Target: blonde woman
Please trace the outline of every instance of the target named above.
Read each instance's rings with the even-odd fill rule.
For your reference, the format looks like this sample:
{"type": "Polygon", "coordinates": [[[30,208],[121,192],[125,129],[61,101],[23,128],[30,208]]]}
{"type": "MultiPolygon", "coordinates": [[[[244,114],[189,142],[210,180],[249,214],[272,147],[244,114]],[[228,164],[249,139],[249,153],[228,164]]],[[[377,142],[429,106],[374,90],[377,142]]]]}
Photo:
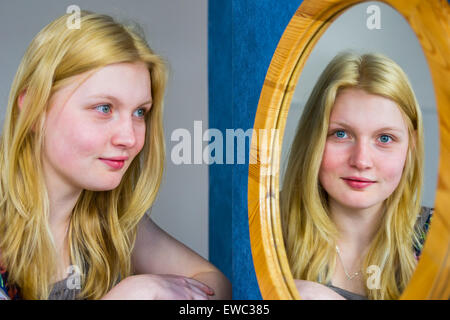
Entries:
{"type": "Polygon", "coordinates": [[[163,101],[166,73],[163,61],[149,48],[142,35],[133,28],[121,25],[108,16],[82,11],[80,29],[70,29],[65,25],[69,15],[62,16],[45,27],[31,43],[20,65],[12,86],[0,147],[0,261],[2,274],[1,283],[6,299],[217,299],[230,297],[230,283],[218,269],[161,230],[146,214],[154,200],[161,182],[165,152],[162,122],[163,101]]]}
{"type": "Polygon", "coordinates": [[[291,148],[281,194],[282,223],[287,254],[300,296],[304,299],[395,299],[399,297],[412,275],[416,265],[432,213],[431,208],[421,208],[421,199],[423,155],[423,133],[421,112],[407,77],[398,65],[386,57],[378,54],[361,55],[350,53],[344,53],[335,57],[322,73],[307,102],[291,148]]]}

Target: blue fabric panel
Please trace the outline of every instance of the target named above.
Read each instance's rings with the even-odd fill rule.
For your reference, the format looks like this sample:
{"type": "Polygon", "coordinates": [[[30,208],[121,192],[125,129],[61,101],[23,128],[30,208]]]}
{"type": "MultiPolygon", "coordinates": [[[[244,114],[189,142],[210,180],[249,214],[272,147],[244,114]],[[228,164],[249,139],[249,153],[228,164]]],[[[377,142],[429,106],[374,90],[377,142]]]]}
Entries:
{"type": "MultiPolygon", "coordinates": [[[[300,5],[302,1],[286,0],[282,1],[276,0],[233,0],[232,15],[232,26],[233,30],[232,49],[233,117],[233,127],[245,130],[253,127],[257,107],[262,87],[269,65],[278,43],[288,23],[300,5]]],[[[248,160],[246,165],[235,165],[233,169],[233,198],[232,207],[233,271],[233,299],[262,299],[257,282],[252,259],[249,234],[247,198],[248,176],[248,160]]]]}
{"type": "MultiPolygon", "coordinates": [[[[208,2],[208,61],[209,111],[209,127],[219,129],[224,135],[226,128],[232,128],[232,113],[231,59],[232,55],[231,38],[231,2],[226,0],[216,0],[208,2]]],[[[211,164],[209,168],[209,259],[216,266],[232,281],[232,239],[231,235],[232,173],[232,165],[220,164],[211,164]]]]}
{"type": "MultiPolygon", "coordinates": [[[[253,126],[258,102],[264,79],[272,57],[280,38],[291,18],[301,3],[301,0],[209,0],[208,15],[208,41],[209,127],[222,130],[225,144],[226,129],[241,129],[245,131],[253,126]]],[[[250,244],[247,205],[248,167],[248,152],[250,143],[247,139],[246,164],[236,164],[236,146],[235,150],[235,165],[219,164],[211,165],[209,173],[209,222],[210,231],[209,236],[210,260],[226,274],[233,284],[233,299],[261,299],[253,264],[250,244]]]]}

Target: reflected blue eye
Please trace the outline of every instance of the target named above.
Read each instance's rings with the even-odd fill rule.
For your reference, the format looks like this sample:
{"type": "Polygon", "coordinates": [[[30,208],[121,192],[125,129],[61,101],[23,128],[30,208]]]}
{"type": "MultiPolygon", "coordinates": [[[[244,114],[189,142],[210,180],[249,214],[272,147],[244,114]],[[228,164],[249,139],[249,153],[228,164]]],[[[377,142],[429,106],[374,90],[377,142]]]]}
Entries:
{"type": "Polygon", "coordinates": [[[344,130],[339,130],[334,133],[334,134],[336,137],[341,139],[346,137],[347,134],[346,133],[344,130]]]}
{"type": "Polygon", "coordinates": [[[106,114],[111,112],[111,106],[106,104],[102,105],[100,105],[96,107],[96,111],[97,110],[101,112],[106,114]]]}
{"type": "Polygon", "coordinates": [[[379,141],[383,143],[387,143],[391,141],[392,139],[393,138],[388,135],[382,135],[381,137],[380,135],[379,141]]]}
{"type": "Polygon", "coordinates": [[[143,118],[145,116],[146,112],[147,111],[143,108],[139,108],[141,109],[137,109],[135,112],[135,115],[140,118],[143,118]]]}

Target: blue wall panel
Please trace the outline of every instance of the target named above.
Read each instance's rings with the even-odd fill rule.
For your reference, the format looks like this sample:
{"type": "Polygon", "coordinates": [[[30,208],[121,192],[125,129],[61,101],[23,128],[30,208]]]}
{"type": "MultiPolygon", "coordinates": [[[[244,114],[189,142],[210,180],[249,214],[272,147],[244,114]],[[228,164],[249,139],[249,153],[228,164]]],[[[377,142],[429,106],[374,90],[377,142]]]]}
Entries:
{"type": "MultiPolygon", "coordinates": [[[[299,0],[239,0],[223,1],[211,0],[209,5],[209,128],[219,128],[225,137],[225,128],[246,130],[253,127],[258,101],[267,70],[276,47],[289,21],[301,3],[299,0]]],[[[223,270],[229,272],[228,259],[222,259],[222,255],[231,254],[231,278],[233,289],[233,299],[261,299],[253,264],[250,245],[247,205],[248,167],[248,155],[244,164],[210,166],[210,255],[213,262],[223,270]],[[227,239],[231,233],[231,242],[227,245],[218,239],[227,239]],[[231,226],[231,230],[224,230],[223,226],[231,226]]]]}
{"type": "MultiPolygon", "coordinates": [[[[208,52],[209,120],[209,127],[218,129],[225,133],[226,128],[231,128],[233,111],[230,106],[232,102],[231,67],[232,48],[231,43],[231,1],[214,0],[208,2],[208,52]]],[[[232,183],[231,179],[233,166],[224,164],[211,164],[209,168],[209,259],[215,265],[232,281],[232,248],[231,225],[232,183]]]]}

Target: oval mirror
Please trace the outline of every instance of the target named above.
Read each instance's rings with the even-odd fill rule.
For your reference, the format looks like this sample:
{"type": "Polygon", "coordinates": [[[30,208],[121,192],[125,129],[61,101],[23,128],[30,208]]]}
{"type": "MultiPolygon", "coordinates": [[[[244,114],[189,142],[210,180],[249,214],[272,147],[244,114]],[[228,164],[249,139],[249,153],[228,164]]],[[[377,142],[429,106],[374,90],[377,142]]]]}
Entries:
{"type": "MultiPolygon", "coordinates": [[[[286,253],[286,247],[293,248],[293,243],[283,232],[280,215],[280,191],[286,178],[293,174],[286,171],[289,155],[303,109],[311,92],[321,73],[336,54],[350,51],[357,54],[380,53],[391,59],[401,67],[408,77],[421,110],[424,130],[424,176],[421,206],[434,208],[432,222],[417,266],[405,289],[401,293],[400,299],[425,299],[448,298],[450,293],[448,281],[449,271],[449,234],[450,214],[443,209],[448,205],[450,178],[449,153],[450,141],[448,117],[450,113],[449,86],[446,82],[450,74],[448,55],[450,57],[448,35],[448,4],[443,2],[417,1],[413,4],[394,0],[382,2],[342,1],[312,1],[304,0],[286,29],[279,43],[266,76],[255,120],[255,132],[276,132],[263,139],[253,136],[252,148],[258,161],[249,167],[249,218],[251,242],[255,268],[263,299],[299,299],[303,295],[298,281],[299,267],[293,265],[292,250],[286,253]],[[260,159],[270,159],[266,163],[260,159]]],[[[348,274],[344,264],[353,259],[336,248],[335,266],[345,274],[350,282],[339,282],[339,277],[332,277],[337,283],[349,290],[343,292],[358,292],[358,285],[351,285],[354,275],[348,274]]],[[[355,189],[361,191],[361,183],[356,182],[355,189]]],[[[361,277],[360,284],[368,279],[361,277]]],[[[345,138],[347,133],[340,132],[345,138]]],[[[363,125],[359,128],[371,127],[363,125]]]]}

